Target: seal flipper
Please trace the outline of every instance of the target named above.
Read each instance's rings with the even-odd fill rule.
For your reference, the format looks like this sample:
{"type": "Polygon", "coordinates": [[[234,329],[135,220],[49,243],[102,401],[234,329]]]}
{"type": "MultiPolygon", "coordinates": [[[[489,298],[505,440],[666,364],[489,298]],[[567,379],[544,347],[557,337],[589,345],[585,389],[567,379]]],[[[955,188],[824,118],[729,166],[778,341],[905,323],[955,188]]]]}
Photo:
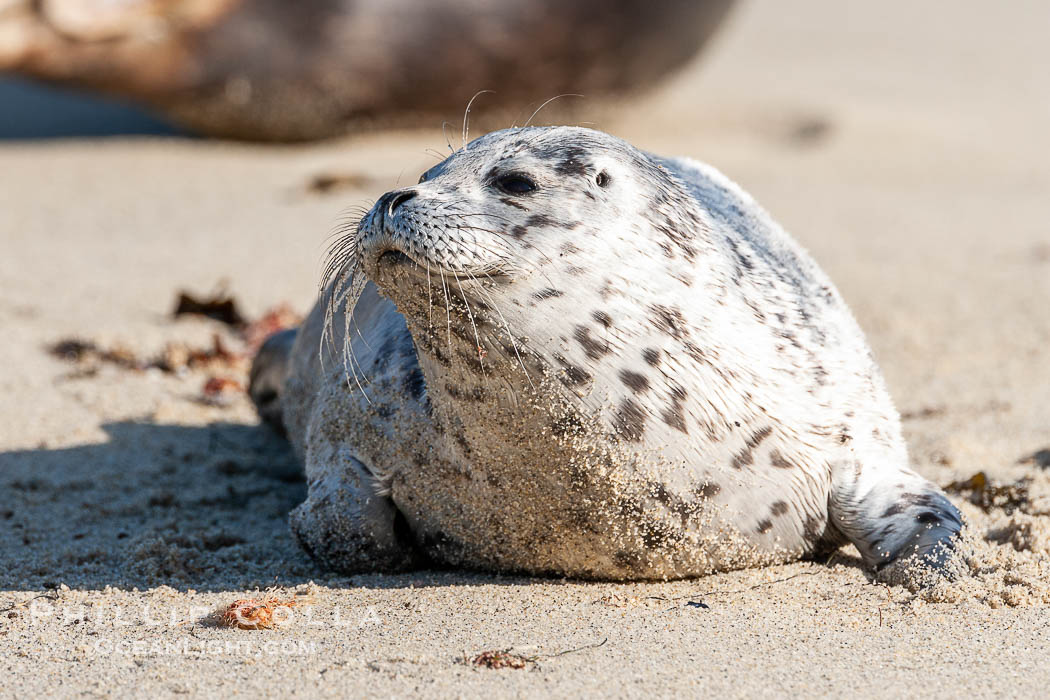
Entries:
{"type": "Polygon", "coordinates": [[[832,522],[859,550],[865,562],[881,574],[897,563],[912,560],[923,568],[948,575],[956,538],[963,526],[961,514],[937,487],[913,472],[904,468],[888,470],[869,467],[848,465],[835,470],[829,507],[832,522]]]}
{"type": "Polygon", "coordinates": [[[417,556],[406,520],[388,496],[383,495],[384,487],[366,466],[343,448],[335,456],[337,463],[327,461],[324,467],[307,465],[307,473],[319,475],[309,482],[309,497],[289,514],[290,527],[302,547],[324,567],[347,573],[357,573],[377,571],[391,572],[410,568],[417,563],[417,556]]]}
{"type": "Polygon", "coordinates": [[[248,391],[261,418],[283,434],[285,430],[281,406],[281,398],[284,391],[284,386],[288,373],[289,360],[298,332],[295,328],[273,334],[263,343],[255,357],[251,368],[248,391]]]}

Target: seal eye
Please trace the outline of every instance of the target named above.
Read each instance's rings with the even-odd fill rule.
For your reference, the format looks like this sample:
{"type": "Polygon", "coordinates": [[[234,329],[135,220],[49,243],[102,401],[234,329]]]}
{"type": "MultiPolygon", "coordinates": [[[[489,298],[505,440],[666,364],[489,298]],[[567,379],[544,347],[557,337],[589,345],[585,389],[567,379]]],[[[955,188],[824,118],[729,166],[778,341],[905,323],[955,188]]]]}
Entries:
{"type": "Polygon", "coordinates": [[[522,195],[530,193],[537,189],[536,184],[529,178],[521,174],[511,174],[498,177],[494,183],[500,190],[507,194],[516,195],[522,195]]]}

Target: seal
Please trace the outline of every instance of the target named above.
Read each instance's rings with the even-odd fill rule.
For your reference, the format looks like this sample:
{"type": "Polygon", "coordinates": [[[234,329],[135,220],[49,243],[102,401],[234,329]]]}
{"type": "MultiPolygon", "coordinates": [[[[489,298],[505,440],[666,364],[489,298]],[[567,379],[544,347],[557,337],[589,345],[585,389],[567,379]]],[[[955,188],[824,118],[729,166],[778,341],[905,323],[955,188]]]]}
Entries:
{"type": "Polygon", "coordinates": [[[256,360],[250,390],[263,415],[281,421],[305,466],[309,498],[291,514],[291,526],[302,545],[324,564],[344,571],[393,570],[424,564],[614,580],[678,578],[799,559],[853,543],[866,564],[879,570],[917,556],[927,570],[945,570],[963,521],[940,490],[910,469],[898,417],[864,336],[836,289],[807,253],[736,185],[711,167],[685,158],[660,158],[596,130],[554,127],[505,129],[473,141],[427,172],[416,185],[386,193],[335,246],[321,298],[302,327],[269,340],[256,360]]]}
{"type": "Polygon", "coordinates": [[[646,88],[691,59],[722,23],[733,0],[303,0],[47,0],[6,0],[0,4],[0,70],[132,99],[199,133],[243,139],[290,141],[336,136],[371,122],[432,125],[460,110],[480,88],[497,88],[485,108],[509,110],[562,93],[581,93],[591,98],[646,88]]]}

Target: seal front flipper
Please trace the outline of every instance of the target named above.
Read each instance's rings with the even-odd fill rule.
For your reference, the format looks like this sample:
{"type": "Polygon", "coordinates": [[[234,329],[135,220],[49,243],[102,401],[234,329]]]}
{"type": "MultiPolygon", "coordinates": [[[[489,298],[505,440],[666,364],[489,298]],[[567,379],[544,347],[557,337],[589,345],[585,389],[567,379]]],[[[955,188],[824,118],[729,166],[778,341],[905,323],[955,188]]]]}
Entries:
{"type": "Polygon", "coordinates": [[[861,465],[842,465],[834,471],[831,497],[829,505],[832,522],[857,547],[866,563],[876,569],[880,576],[894,577],[897,564],[918,565],[921,570],[938,572],[950,577],[952,573],[951,563],[957,537],[963,526],[961,514],[937,487],[906,468],[887,469],[861,465]]]}
{"type": "Polygon", "coordinates": [[[325,465],[309,463],[323,455],[308,454],[307,474],[311,474],[308,499],[292,511],[289,518],[292,531],[303,548],[324,567],[347,573],[378,571],[391,572],[410,568],[418,562],[407,521],[384,491],[384,485],[368,468],[345,448],[336,448],[331,455],[325,455],[325,465]]]}

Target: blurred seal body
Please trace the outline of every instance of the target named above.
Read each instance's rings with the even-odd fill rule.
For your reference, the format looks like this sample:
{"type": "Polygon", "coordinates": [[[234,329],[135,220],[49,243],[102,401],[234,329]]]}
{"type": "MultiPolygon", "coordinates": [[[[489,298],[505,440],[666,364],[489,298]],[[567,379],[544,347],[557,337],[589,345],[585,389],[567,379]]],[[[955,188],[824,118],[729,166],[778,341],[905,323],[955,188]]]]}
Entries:
{"type": "Polygon", "coordinates": [[[292,528],[307,549],[330,566],[349,571],[401,568],[428,561],[453,566],[607,579],[673,578],[797,559],[853,542],[868,565],[881,568],[916,553],[941,566],[961,525],[958,513],[937,488],[909,469],[898,417],[862,333],[835,288],[807,254],[743,191],[711,167],[686,159],[656,157],[599,131],[562,127],[505,130],[477,139],[426,173],[418,185],[385,194],[337,248],[326,293],[296,337],[280,335],[262,349],[251,390],[265,415],[280,417],[305,464],[310,495],[292,515],[292,528]]]}
{"type": "Polygon", "coordinates": [[[485,107],[513,109],[563,93],[584,93],[588,98],[646,88],[693,57],[724,18],[732,0],[318,0],[47,0],[8,0],[0,14],[0,70],[135,99],[162,112],[178,124],[202,133],[243,139],[298,140],[338,135],[369,119],[433,125],[460,112],[477,90],[496,89],[485,107]]]}

